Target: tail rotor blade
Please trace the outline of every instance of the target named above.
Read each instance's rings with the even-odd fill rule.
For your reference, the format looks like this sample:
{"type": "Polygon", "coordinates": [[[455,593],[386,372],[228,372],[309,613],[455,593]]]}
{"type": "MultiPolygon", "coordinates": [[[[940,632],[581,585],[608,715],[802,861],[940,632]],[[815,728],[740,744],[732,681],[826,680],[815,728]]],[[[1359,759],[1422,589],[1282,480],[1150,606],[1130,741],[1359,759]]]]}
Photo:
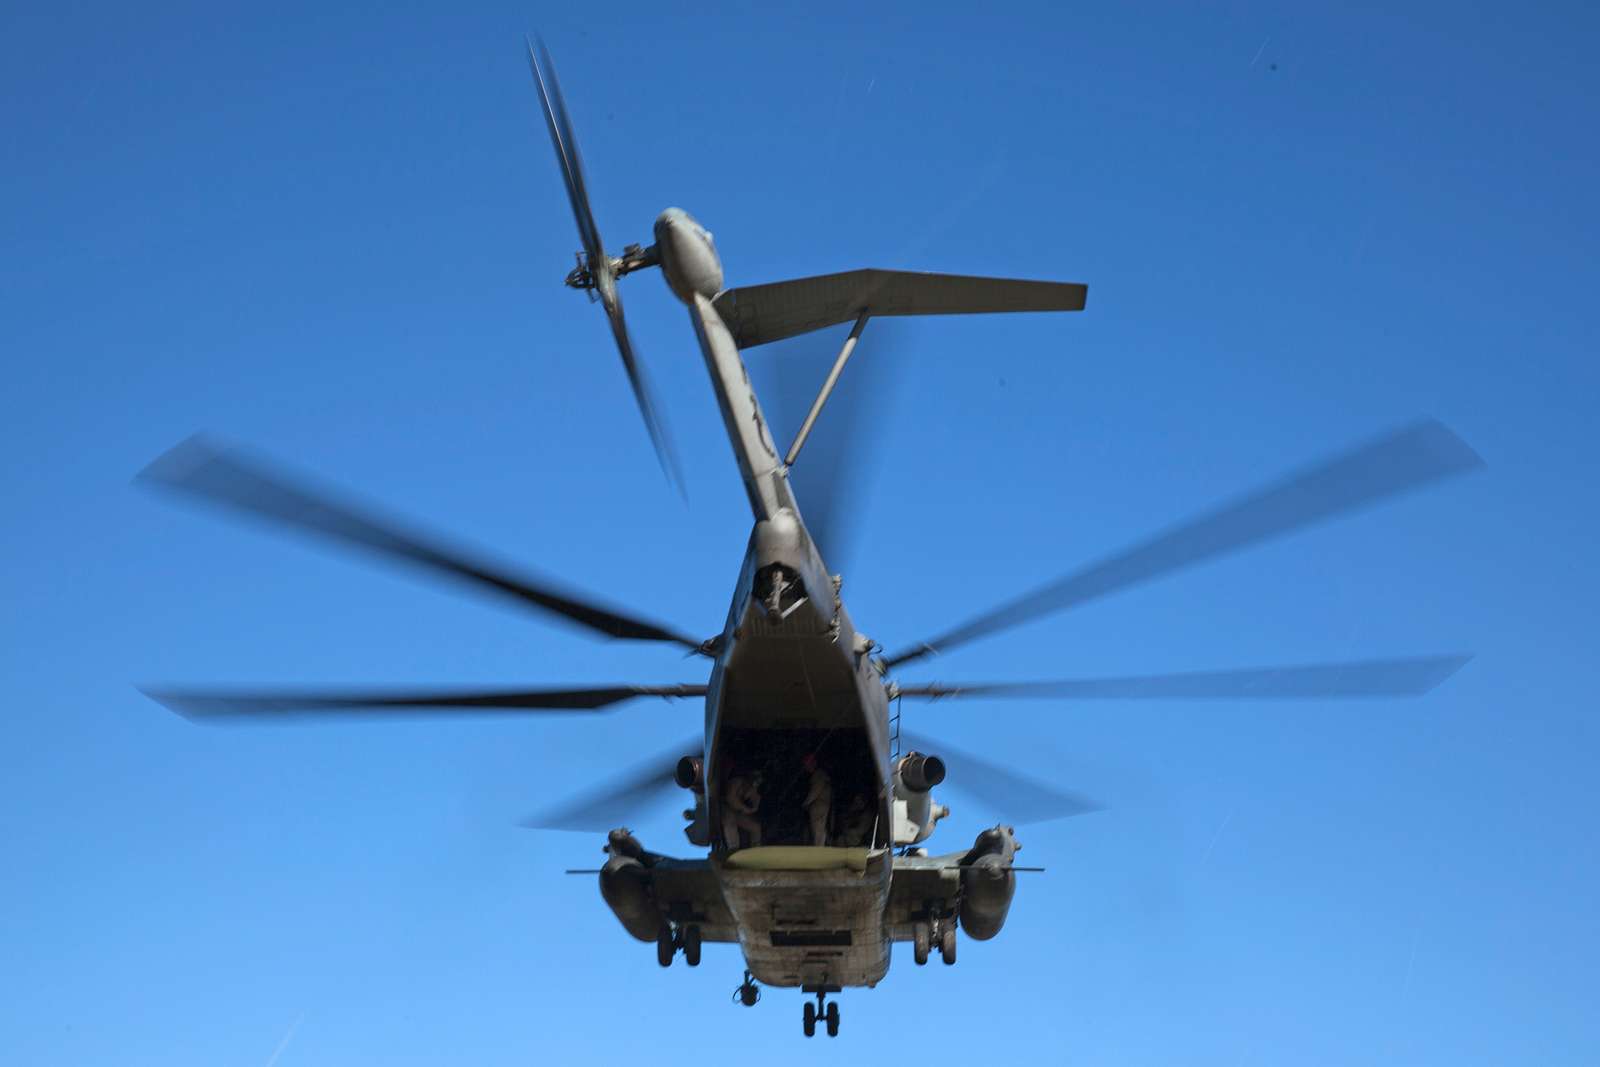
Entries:
{"type": "Polygon", "coordinates": [[[609,264],[590,206],[580,157],[568,114],[548,51],[541,40],[537,54],[532,40],[527,40],[529,64],[542,105],[543,113],[563,177],[564,183],[591,272],[608,271],[609,264]]]}
{"type": "Polygon", "coordinates": [[[1297,474],[1024,595],[940,635],[885,659],[891,668],[1065,610],[1106,595],[1358,509],[1393,495],[1484,466],[1481,457],[1449,429],[1434,420],[1424,420],[1297,474]]]}
{"type": "Polygon", "coordinates": [[[626,374],[663,472],[682,495],[685,482],[652,389],[638,360],[626,326],[612,262],[605,249],[591,207],[577,141],[551,56],[541,39],[536,50],[533,40],[527,42],[528,60],[582,245],[590,284],[599,295],[613,333],[626,374]]]}
{"type": "Polygon", "coordinates": [[[654,397],[654,391],[643,367],[636,357],[623,315],[620,297],[613,288],[610,297],[602,296],[608,318],[629,382],[661,467],[668,480],[682,495],[685,491],[685,484],[676,453],[654,397]]]}

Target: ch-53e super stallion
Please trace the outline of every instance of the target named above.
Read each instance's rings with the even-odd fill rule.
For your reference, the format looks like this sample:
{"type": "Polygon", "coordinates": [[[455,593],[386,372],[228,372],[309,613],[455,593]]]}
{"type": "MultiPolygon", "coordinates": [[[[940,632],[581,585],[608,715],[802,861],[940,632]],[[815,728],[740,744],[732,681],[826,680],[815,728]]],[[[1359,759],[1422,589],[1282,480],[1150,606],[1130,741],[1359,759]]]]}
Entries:
{"type": "MultiPolygon", "coordinates": [[[[909,942],[915,962],[955,963],[959,937],[986,940],[1000,933],[1013,898],[1019,845],[1010,824],[986,829],[967,849],[931,856],[924,846],[947,811],[932,792],[964,765],[947,749],[903,735],[891,710],[901,698],[1208,699],[1368,698],[1422,695],[1458,669],[1469,656],[1440,655],[1290,667],[1057,681],[944,684],[898,681],[893,675],[923,658],[1482,465],[1474,451],[1437,422],[1420,421],[1232,502],[1010,600],[951,629],[887,653],[855,626],[788,477],[871,317],[1082,310],[1084,285],[867,269],[730,289],[710,233],[684,211],[670,207],[654,221],[654,243],[609,256],[594,222],[571,123],[548,54],[529,44],[529,62],[583,247],[565,283],[599,297],[662,468],[678,482],[678,466],[624,321],[616,282],[629,273],[655,266],[689,313],[755,522],[722,630],[706,639],[610,606],[562,585],[497,566],[306,487],[267,466],[194,438],[147,467],[140,480],[330,538],[500,596],[612,639],[674,643],[711,663],[704,683],[432,692],[151,689],[150,695],[187,717],[206,721],[336,715],[596,710],[641,697],[704,698],[704,733],[636,774],[531,822],[534,826],[610,831],[598,888],[628,934],[655,947],[659,964],[699,965],[704,942],[738,943],[745,966],[735,999],[752,1006],[762,985],[802,990],[804,1034],[839,1029],[838,991],[884,980],[896,942],[909,942]],[[848,323],[850,330],[793,443],[777,450],[741,353],[769,342],[848,323]],[[687,840],[705,854],[685,860],[650,851],[617,822],[673,787],[684,791],[687,840]]],[[[1025,821],[1093,810],[1078,796],[968,757],[970,781],[1005,811],[1009,798],[1026,801],[1025,821]]]]}

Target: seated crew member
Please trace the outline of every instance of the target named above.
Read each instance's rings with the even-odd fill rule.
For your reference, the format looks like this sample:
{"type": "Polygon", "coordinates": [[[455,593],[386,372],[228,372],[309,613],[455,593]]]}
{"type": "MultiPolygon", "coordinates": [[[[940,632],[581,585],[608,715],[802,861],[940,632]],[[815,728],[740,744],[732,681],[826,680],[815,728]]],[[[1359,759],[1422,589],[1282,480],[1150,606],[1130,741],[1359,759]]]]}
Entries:
{"type": "Polygon", "coordinates": [[[867,799],[863,794],[857,793],[852,798],[846,809],[843,830],[843,843],[849,847],[870,847],[875,815],[867,799]]]}
{"type": "Polygon", "coordinates": [[[814,753],[808,753],[803,760],[803,765],[809,776],[808,792],[802,804],[808,816],[810,832],[810,845],[821,847],[827,844],[827,830],[831,811],[833,790],[830,776],[820,767],[814,753]]]}
{"type": "Polygon", "coordinates": [[[736,851],[742,848],[759,846],[761,836],[761,822],[757,816],[761,799],[759,774],[748,776],[736,775],[729,778],[725,791],[722,825],[724,838],[730,850],[736,851]]]}

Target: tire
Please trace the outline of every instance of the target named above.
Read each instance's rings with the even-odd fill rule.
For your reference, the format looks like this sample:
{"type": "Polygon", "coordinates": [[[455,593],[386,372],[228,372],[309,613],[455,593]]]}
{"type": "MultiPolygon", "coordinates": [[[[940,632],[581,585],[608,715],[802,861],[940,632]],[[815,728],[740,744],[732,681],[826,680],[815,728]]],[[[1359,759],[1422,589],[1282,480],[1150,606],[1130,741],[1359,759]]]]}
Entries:
{"type": "Polygon", "coordinates": [[[956,928],[954,923],[949,920],[942,924],[940,943],[940,954],[945,965],[952,965],[956,962],[957,952],[956,928]]]}
{"type": "Polygon", "coordinates": [[[913,943],[914,962],[919,966],[925,965],[928,961],[930,950],[930,933],[927,923],[915,923],[913,943]]]}
{"type": "Polygon", "coordinates": [[[748,1007],[754,1006],[759,998],[759,994],[755,985],[747,985],[741,986],[739,993],[740,1000],[742,1005],[748,1007]]]}
{"type": "Polygon", "coordinates": [[[670,925],[663,923],[659,929],[656,945],[658,962],[661,967],[670,967],[676,951],[676,947],[670,925]]]}
{"type": "Polygon", "coordinates": [[[827,1035],[831,1038],[837,1036],[840,1023],[840,1015],[837,1002],[829,1003],[824,1017],[827,1035]]]}
{"type": "Polygon", "coordinates": [[[803,1010],[803,1027],[806,1038],[814,1037],[817,1018],[815,1005],[808,1001],[805,1004],[803,1010]]]}
{"type": "Polygon", "coordinates": [[[684,930],[682,936],[682,948],[685,961],[689,967],[698,967],[701,961],[702,935],[698,925],[689,925],[684,930]]]}

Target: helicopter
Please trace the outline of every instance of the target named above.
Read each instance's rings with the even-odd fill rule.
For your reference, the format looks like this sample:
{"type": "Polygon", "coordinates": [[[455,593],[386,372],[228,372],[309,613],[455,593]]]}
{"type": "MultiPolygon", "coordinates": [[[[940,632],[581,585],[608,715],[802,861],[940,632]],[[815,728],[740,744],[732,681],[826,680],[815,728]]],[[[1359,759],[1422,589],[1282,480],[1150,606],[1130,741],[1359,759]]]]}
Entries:
{"type": "Polygon", "coordinates": [[[839,993],[885,980],[895,944],[910,943],[914,963],[956,963],[960,939],[990,940],[1003,930],[1016,890],[1020,844],[1011,822],[984,829],[968,848],[931,855],[926,845],[950,810],[934,796],[955,769],[1019,823],[1092,813],[1088,798],[902,731],[896,709],[904,699],[984,698],[1205,700],[1350,699],[1422,696],[1472,658],[1458,654],[1126,677],[956,683],[901,681],[899,672],[929,657],[1483,466],[1476,452],[1440,422],[1419,420],[1268,485],[1008,600],[938,634],[889,650],[858,629],[844,602],[842,577],[829,570],[790,477],[872,318],[901,316],[1084,311],[1088,287],[1075,283],[870,269],[728,288],[712,234],[686,211],[669,207],[654,220],[653,241],[609,255],[595,223],[572,123],[547,49],[527,42],[527,59],[582,246],[564,283],[601,303],[645,428],[665,477],[682,490],[681,466],[624,319],[619,280],[655,268],[688,312],[752,515],[752,528],[721,631],[701,637],[538,575],[514,569],[356,505],[243,453],[197,436],[141,471],[138,482],[341,543],[608,638],[673,644],[710,663],[705,682],[432,691],[146,688],[147,696],[199,722],[428,714],[602,711],[641,698],[704,700],[701,733],[614,782],[528,821],[530,827],[606,833],[604,866],[568,873],[596,875],[601,896],[629,936],[655,947],[658,964],[699,966],[705,943],[738,944],[745,971],[733,999],[751,1007],[767,986],[801,991],[803,1034],[839,1033],[839,993]],[[850,330],[792,442],[780,452],[743,357],[751,348],[847,324],[850,330]],[[686,799],[684,835],[698,855],[684,859],[646,848],[620,821],[673,789],[686,799]]]}

